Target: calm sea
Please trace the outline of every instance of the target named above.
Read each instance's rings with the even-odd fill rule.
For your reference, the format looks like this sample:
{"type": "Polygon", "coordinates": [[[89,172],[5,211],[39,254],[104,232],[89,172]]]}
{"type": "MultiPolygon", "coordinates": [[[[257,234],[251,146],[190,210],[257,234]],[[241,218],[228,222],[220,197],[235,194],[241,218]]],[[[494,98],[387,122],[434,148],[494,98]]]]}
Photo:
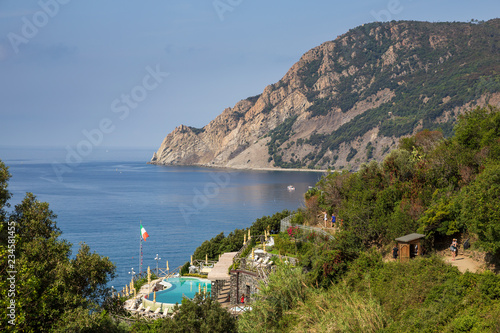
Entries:
{"type": "Polygon", "coordinates": [[[143,244],[143,269],[156,269],[155,255],[160,256],[159,267],[165,267],[168,259],[170,270],[189,261],[190,256],[202,242],[222,232],[227,234],[236,228],[247,228],[258,218],[286,209],[293,210],[303,205],[303,193],[321,177],[320,173],[308,172],[242,171],[193,167],[171,167],[146,165],[154,150],[97,150],[85,160],[78,163],[67,164],[65,160],[67,153],[63,148],[39,149],[0,148],[0,159],[7,165],[12,176],[8,186],[14,197],[10,201],[13,206],[22,200],[26,192],[32,192],[42,201],[46,201],[57,215],[57,224],[63,233],[62,237],[73,243],[74,255],[82,241],[89,244],[92,250],[111,259],[117,266],[117,278],[110,283],[120,290],[129,280],[131,268],[137,273],[139,269],[139,226],[141,222],[150,236],[143,244]],[[290,192],[286,189],[288,185],[294,185],[297,190],[290,192]]]}

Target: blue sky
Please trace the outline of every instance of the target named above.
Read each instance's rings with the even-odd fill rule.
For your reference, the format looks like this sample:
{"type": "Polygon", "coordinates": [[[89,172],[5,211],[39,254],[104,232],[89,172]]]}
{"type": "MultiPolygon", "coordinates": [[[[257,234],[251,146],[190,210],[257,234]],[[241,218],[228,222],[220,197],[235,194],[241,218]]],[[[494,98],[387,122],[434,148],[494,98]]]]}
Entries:
{"type": "Polygon", "coordinates": [[[475,1],[381,0],[344,1],[244,0],[120,1],[46,0],[35,1],[1,0],[0,5],[0,146],[67,146],[84,150],[90,144],[94,147],[148,147],[155,150],[167,134],[180,124],[202,128],[227,107],[231,107],[239,100],[261,93],[266,85],[277,82],[306,51],[361,24],[381,20],[468,21],[472,19],[487,20],[500,16],[500,2],[496,0],[475,1]]]}

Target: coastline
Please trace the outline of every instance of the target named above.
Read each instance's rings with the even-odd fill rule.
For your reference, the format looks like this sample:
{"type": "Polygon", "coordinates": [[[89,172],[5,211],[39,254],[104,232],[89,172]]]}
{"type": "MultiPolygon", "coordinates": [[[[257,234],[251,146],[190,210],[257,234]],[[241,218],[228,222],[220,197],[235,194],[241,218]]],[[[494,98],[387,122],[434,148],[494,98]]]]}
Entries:
{"type": "Polygon", "coordinates": [[[317,172],[321,173],[334,172],[339,172],[335,170],[315,169],[308,169],[286,168],[281,168],[265,167],[267,168],[249,167],[243,166],[239,167],[231,166],[232,167],[226,166],[218,166],[203,164],[166,164],[148,161],[147,164],[162,166],[187,166],[187,167],[191,166],[208,168],[217,169],[242,170],[257,171],[282,171],[305,172],[317,172]]]}

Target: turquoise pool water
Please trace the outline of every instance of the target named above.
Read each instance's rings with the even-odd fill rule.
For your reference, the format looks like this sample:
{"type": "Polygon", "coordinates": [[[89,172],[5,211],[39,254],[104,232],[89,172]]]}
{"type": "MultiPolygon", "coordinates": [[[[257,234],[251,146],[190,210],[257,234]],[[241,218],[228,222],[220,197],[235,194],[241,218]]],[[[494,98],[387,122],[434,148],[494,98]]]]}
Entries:
{"type": "MultiPolygon", "coordinates": [[[[211,281],[192,277],[178,277],[174,278],[170,278],[167,280],[163,280],[171,284],[167,289],[160,291],[156,293],[156,302],[166,303],[170,304],[181,303],[183,297],[194,298],[195,294],[199,291],[200,285],[201,287],[202,293],[206,285],[207,289],[207,293],[211,293],[211,281]]],[[[154,297],[153,293],[148,295],[147,299],[152,301],[154,297]]]]}

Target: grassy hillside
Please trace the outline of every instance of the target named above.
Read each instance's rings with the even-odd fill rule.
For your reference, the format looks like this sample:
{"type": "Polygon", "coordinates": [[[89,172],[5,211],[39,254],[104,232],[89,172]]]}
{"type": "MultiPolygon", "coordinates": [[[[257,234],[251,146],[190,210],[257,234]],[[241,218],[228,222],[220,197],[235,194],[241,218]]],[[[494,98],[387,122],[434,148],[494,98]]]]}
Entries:
{"type": "Polygon", "coordinates": [[[253,311],[244,314],[239,320],[239,331],[245,332],[497,332],[500,328],[500,277],[490,272],[479,274],[468,273],[462,274],[454,267],[444,264],[440,258],[434,257],[417,259],[406,263],[392,262],[384,263],[377,252],[362,253],[356,260],[351,262],[341,281],[319,289],[310,284],[307,274],[299,267],[281,266],[275,275],[271,278],[268,286],[262,286],[262,290],[253,306],[253,311]]]}

